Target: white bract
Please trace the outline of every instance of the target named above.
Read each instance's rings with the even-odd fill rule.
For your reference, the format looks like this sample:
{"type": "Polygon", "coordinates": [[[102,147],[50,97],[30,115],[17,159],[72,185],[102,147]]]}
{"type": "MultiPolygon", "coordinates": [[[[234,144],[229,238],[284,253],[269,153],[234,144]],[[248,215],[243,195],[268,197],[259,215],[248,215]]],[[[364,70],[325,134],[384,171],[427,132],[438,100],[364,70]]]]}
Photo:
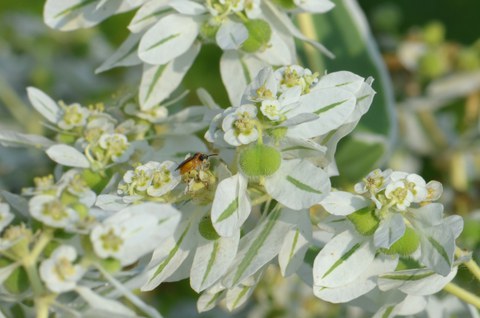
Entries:
{"type": "Polygon", "coordinates": [[[29,202],[29,206],[30,214],[36,219],[49,226],[57,228],[65,228],[73,226],[78,220],[79,216],[74,209],[64,204],[58,197],[51,195],[36,195],[29,202]]]}
{"type": "Polygon", "coordinates": [[[121,210],[94,227],[90,233],[90,237],[95,253],[101,258],[105,258],[112,257],[120,261],[121,265],[129,265],[135,262],[142,256],[152,251],[157,246],[160,241],[173,233],[180,219],[179,211],[167,204],[151,203],[144,203],[131,206],[121,210]]]}
{"type": "Polygon", "coordinates": [[[74,289],[86,270],[79,265],[73,263],[77,258],[77,254],[76,249],[72,246],[66,245],[62,245],[57,247],[49,258],[41,262],[39,270],[41,278],[45,283],[49,290],[56,293],[66,292],[74,289]]]}

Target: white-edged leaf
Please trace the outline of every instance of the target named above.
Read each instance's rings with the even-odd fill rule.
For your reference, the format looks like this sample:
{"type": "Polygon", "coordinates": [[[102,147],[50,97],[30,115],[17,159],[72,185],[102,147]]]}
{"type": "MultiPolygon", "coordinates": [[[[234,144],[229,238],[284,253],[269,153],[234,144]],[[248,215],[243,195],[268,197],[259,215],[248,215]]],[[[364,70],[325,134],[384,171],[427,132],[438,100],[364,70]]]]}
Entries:
{"type": "Polygon", "coordinates": [[[248,181],[240,173],[225,179],[218,184],[212,206],[211,214],[212,224],[219,235],[227,237],[235,235],[250,213],[251,209],[251,204],[246,190],[248,181]]]}
{"type": "Polygon", "coordinates": [[[454,267],[448,276],[442,276],[429,269],[413,269],[397,271],[380,275],[378,279],[378,286],[380,290],[385,291],[393,289],[399,290],[407,294],[421,296],[434,294],[440,291],[448,283],[454,278],[457,272],[457,267],[454,267]]]}
{"type": "Polygon", "coordinates": [[[411,209],[412,213],[407,217],[411,217],[412,222],[420,222],[419,226],[428,227],[438,225],[442,223],[443,217],[443,213],[444,209],[443,204],[435,202],[431,203],[415,209],[411,209]]]}
{"type": "Polygon", "coordinates": [[[164,17],[148,30],[144,35],[140,41],[139,50],[139,57],[146,63],[157,65],[162,65],[167,63],[191,49],[192,45],[198,34],[199,26],[191,17],[176,14],[172,14],[164,17]]]}
{"type": "Polygon", "coordinates": [[[171,12],[172,10],[168,5],[171,0],[158,0],[154,1],[148,1],[139,8],[135,14],[128,27],[131,32],[136,33],[140,32],[144,30],[149,26],[155,23],[165,15],[171,12]]]}
{"type": "Polygon", "coordinates": [[[125,66],[132,66],[140,64],[142,62],[138,56],[137,52],[138,44],[142,35],[143,34],[139,34],[131,33],[127,38],[113,54],[95,70],[96,75],[97,74],[116,67],[125,66]]]}
{"type": "Polygon", "coordinates": [[[20,147],[31,146],[36,148],[45,149],[55,144],[55,142],[49,139],[39,135],[27,134],[6,130],[0,129],[0,145],[7,147],[20,147]]]}
{"type": "Polygon", "coordinates": [[[282,154],[282,158],[286,159],[303,158],[317,158],[324,157],[327,151],[326,147],[315,142],[311,140],[305,139],[284,137],[280,142],[280,145],[282,154]]]}
{"type": "Polygon", "coordinates": [[[309,247],[309,242],[312,237],[312,225],[310,219],[309,211],[297,211],[298,219],[294,227],[289,230],[285,237],[281,248],[278,255],[278,260],[281,272],[284,277],[289,276],[296,272],[298,268],[302,265],[305,255],[309,247]]]}
{"type": "Polygon", "coordinates": [[[174,235],[160,242],[159,246],[154,251],[148,266],[148,280],[141,288],[142,291],[148,291],[152,290],[172,275],[182,264],[186,260],[190,253],[192,248],[196,246],[198,238],[197,237],[198,215],[195,214],[181,223],[175,231],[174,235]]]}
{"type": "Polygon", "coordinates": [[[197,248],[190,273],[190,283],[192,287],[196,292],[200,292],[213,285],[218,279],[224,275],[236,255],[240,238],[240,231],[238,230],[236,234],[230,237],[220,237],[215,240],[207,240],[197,248]]]}
{"type": "Polygon", "coordinates": [[[374,245],[378,248],[389,248],[399,239],[404,235],[406,227],[404,220],[401,214],[397,213],[393,214],[389,214],[386,218],[381,221],[379,226],[374,234],[374,245]]]}
{"type": "Polygon", "coordinates": [[[300,106],[294,109],[286,115],[292,117],[300,113],[313,113],[318,115],[318,119],[301,124],[294,127],[290,127],[286,136],[301,138],[310,138],[320,136],[340,127],[341,125],[346,123],[353,112],[355,107],[356,99],[352,93],[340,88],[330,88],[328,89],[321,89],[312,91],[308,94],[302,96],[300,100],[300,106]]]}
{"type": "Polygon", "coordinates": [[[232,50],[223,51],[220,61],[220,68],[221,76],[229,97],[231,104],[235,106],[240,106],[243,93],[248,85],[261,69],[265,66],[265,62],[258,59],[252,55],[248,55],[242,56],[238,51],[232,50]]]}
{"type": "Polygon", "coordinates": [[[272,212],[259,224],[250,232],[241,239],[238,253],[229,269],[229,272],[222,283],[227,287],[234,286],[248,277],[254,274],[263,266],[276,256],[280,250],[284,238],[290,228],[296,219],[296,211],[292,211],[285,209],[280,211],[278,210],[272,212]]]}
{"type": "Polygon", "coordinates": [[[255,56],[260,59],[271,65],[291,65],[296,63],[296,56],[293,55],[288,45],[276,31],[272,30],[271,38],[266,49],[255,53],[255,56]]]}
{"type": "Polygon", "coordinates": [[[313,270],[314,285],[321,287],[339,287],[347,284],[353,281],[360,276],[365,269],[371,265],[375,255],[375,250],[371,241],[367,238],[361,238],[353,234],[349,231],[344,231],[330,240],[315,258],[313,270]]]}
{"type": "Polygon", "coordinates": [[[376,287],[376,277],[380,274],[394,270],[398,262],[398,257],[394,257],[385,255],[381,255],[374,259],[372,263],[368,266],[358,278],[348,284],[332,288],[324,287],[313,285],[313,291],[315,296],[323,300],[333,303],[345,303],[357,298],[367,293],[376,287]]]}
{"type": "Polygon", "coordinates": [[[99,295],[93,292],[91,288],[80,286],[76,286],[75,290],[88,304],[88,305],[94,309],[101,310],[109,313],[113,315],[120,315],[130,317],[137,317],[134,311],[124,305],[119,301],[113,299],[109,299],[99,295]]]}
{"type": "Polygon", "coordinates": [[[86,156],[79,151],[73,147],[66,145],[62,144],[58,144],[50,147],[45,151],[48,157],[57,163],[66,166],[70,167],[85,168],[89,168],[90,164],[86,156]]]}
{"type": "Polygon", "coordinates": [[[336,72],[329,73],[321,77],[318,82],[313,89],[314,90],[318,89],[327,88],[339,87],[343,89],[347,90],[355,94],[359,91],[362,86],[365,80],[364,78],[354,73],[347,71],[340,71],[336,72]]]}
{"type": "Polygon", "coordinates": [[[158,104],[170,96],[170,95],[178,86],[196,58],[200,50],[200,44],[193,44],[189,50],[167,63],[162,65],[156,65],[144,64],[142,77],[140,85],[139,94],[140,105],[142,110],[147,110],[158,104]]]}
{"type": "Polygon", "coordinates": [[[123,201],[122,197],[116,195],[110,194],[99,194],[96,199],[95,206],[96,206],[103,210],[110,211],[118,211],[123,209],[127,207],[128,204],[123,201]]]}
{"type": "Polygon", "coordinates": [[[222,300],[225,294],[225,292],[223,291],[219,291],[215,293],[211,293],[207,291],[204,291],[199,297],[197,301],[197,306],[196,306],[199,313],[205,312],[210,310],[214,308],[220,300],[222,300]]]}
{"type": "Polygon", "coordinates": [[[0,193],[7,203],[23,217],[28,217],[30,216],[29,212],[29,208],[27,199],[19,195],[15,194],[5,191],[1,190],[0,193]]]}
{"type": "Polygon", "coordinates": [[[45,119],[52,123],[56,123],[60,117],[62,112],[60,108],[57,103],[46,94],[42,91],[34,87],[27,87],[27,94],[31,104],[45,119]]]}
{"type": "Polygon", "coordinates": [[[263,273],[257,273],[255,276],[247,278],[248,283],[245,284],[241,283],[231,288],[226,291],[225,299],[225,303],[228,310],[232,311],[242,306],[248,299],[255,289],[262,274],[263,273]]]}
{"type": "Polygon", "coordinates": [[[265,181],[265,188],[270,195],[285,206],[292,209],[297,210],[308,208],[322,200],[330,191],[330,181],[328,176],[324,170],[315,166],[307,160],[301,159],[295,159],[291,160],[283,160],[278,171],[271,176],[267,177],[265,181]]]}
{"type": "Polygon", "coordinates": [[[188,0],[176,0],[171,2],[168,4],[178,12],[187,15],[200,15],[206,12],[207,10],[205,6],[197,2],[188,0]]]}
{"type": "Polygon", "coordinates": [[[332,191],[318,204],[322,205],[327,212],[333,215],[345,216],[367,207],[371,204],[371,201],[362,196],[353,194],[348,192],[340,191],[332,191]]]}
{"type": "Polygon", "coordinates": [[[247,29],[244,24],[232,21],[227,19],[221,25],[219,29],[216,33],[216,42],[221,49],[226,50],[238,50],[241,44],[248,38],[249,34],[247,29]]]}
{"type": "Polygon", "coordinates": [[[455,246],[455,240],[452,232],[448,224],[441,224],[436,226],[422,229],[421,231],[417,231],[420,235],[421,254],[420,261],[428,267],[432,269],[439,274],[443,276],[449,275],[452,269],[455,246]]]}
{"type": "Polygon", "coordinates": [[[449,226],[452,232],[455,239],[457,239],[463,230],[464,225],[464,221],[462,217],[458,215],[452,215],[447,217],[442,221],[449,226]]]}
{"type": "Polygon", "coordinates": [[[110,16],[133,9],[135,6],[128,1],[110,0],[105,1],[85,0],[47,0],[45,4],[43,14],[45,23],[52,28],[64,31],[68,31],[83,28],[87,28],[96,25],[110,16]]]}

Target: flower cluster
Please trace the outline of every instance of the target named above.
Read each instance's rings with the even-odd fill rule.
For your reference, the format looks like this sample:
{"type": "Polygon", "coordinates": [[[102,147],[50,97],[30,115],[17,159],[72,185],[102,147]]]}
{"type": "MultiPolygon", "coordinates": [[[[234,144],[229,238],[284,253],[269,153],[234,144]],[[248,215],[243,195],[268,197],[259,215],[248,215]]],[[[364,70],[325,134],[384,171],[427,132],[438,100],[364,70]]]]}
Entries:
{"type": "MultiPolygon", "coordinates": [[[[327,211],[333,215],[319,226],[321,232],[329,233],[329,239],[316,257],[313,266],[313,274],[314,292],[317,297],[333,302],[347,302],[360,296],[369,297],[379,291],[392,292],[398,287],[403,294],[395,304],[399,312],[405,297],[430,295],[439,291],[455,276],[458,264],[454,259],[455,241],[463,229],[463,219],[458,216],[443,217],[443,205],[435,202],[442,194],[442,185],[436,181],[425,182],[419,175],[396,171],[376,169],[355,185],[356,194],[340,191],[332,192],[320,204],[327,211]],[[339,258],[344,262],[338,263],[339,258]]],[[[422,301],[415,312],[422,311],[426,303],[422,301]]],[[[378,308],[379,312],[385,308],[378,308]]]]}

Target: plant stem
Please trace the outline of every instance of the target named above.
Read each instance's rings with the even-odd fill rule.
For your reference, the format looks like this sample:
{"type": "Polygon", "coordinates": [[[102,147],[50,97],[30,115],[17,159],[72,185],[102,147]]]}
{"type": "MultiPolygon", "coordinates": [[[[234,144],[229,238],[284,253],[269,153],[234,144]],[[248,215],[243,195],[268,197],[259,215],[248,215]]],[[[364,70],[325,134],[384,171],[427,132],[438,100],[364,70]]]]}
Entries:
{"type": "Polygon", "coordinates": [[[36,318],[48,318],[49,316],[49,308],[51,304],[54,300],[55,299],[55,295],[51,294],[43,297],[37,297],[35,298],[35,302],[36,318]]]}
{"type": "MultiPolygon", "coordinates": [[[[302,13],[297,15],[298,26],[303,34],[307,37],[318,42],[318,38],[313,21],[312,15],[306,13],[302,13]]],[[[310,69],[319,71],[319,70],[323,69],[323,64],[319,56],[320,56],[316,49],[312,46],[305,42],[301,42],[304,48],[307,61],[310,69]]]]}
{"type": "Polygon", "coordinates": [[[474,294],[462,288],[457,285],[452,283],[448,283],[443,289],[448,292],[467,303],[472,305],[479,309],[480,309],[480,298],[474,294]]]}
{"type": "MultiPolygon", "coordinates": [[[[470,271],[479,282],[480,280],[480,266],[472,259],[471,259],[468,261],[463,263],[470,271]]],[[[462,257],[466,252],[457,247],[455,251],[455,255],[458,257],[462,257]]]]}

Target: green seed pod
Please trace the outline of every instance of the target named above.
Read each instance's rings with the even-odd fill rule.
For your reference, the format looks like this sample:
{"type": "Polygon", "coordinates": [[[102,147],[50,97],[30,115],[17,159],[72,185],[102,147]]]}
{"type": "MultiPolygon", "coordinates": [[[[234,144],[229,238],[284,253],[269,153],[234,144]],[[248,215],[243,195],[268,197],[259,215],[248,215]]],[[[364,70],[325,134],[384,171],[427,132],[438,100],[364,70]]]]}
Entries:
{"type": "Polygon", "coordinates": [[[203,237],[208,240],[215,240],[219,238],[219,236],[215,230],[212,224],[210,217],[205,217],[200,221],[199,226],[199,231],[202,236],[203,237]]]}
{"type": "Polygon", "coordinates": [[[403,236],[398,240],[388,249],[381,250],[383,253],[391,255],[398,254],[404,256],[410,255],[415,252],[418,247],[420,243],[420,239],[417,233],[411,227],[407,227],[403,236]]]}
{"type": "Polygon", "coordinates": [[[419,67],[418,71],[422,78],[427,79],[433,79],[438,77],[442,75],[448,71],[448,62],[446,57],[444,53],[440,50],[431,50],[421,57],[419,61],[419,67]]]}
{"type": "Polygon", "coordinates": [[[248,20],[245,24],[244,24],[248,30],[249,36],[245,42],[243,42],[241,47],[243,51],[250,53],[255,52],[265,47],[269,43],[271,36],[272,31],[269,24],[264,20],[260,19],[248,20]]]}
{"type": "Polygon", "coordinates": [[[445,40],[445,29],[444,25],[440,22],[436,21],[437,22],[432,22],[425,26],[424,30],[423,31],[423,35],[424,41],[428,44],[433,45],[437,45],[441,43],[445,40]]]}
{"type": "Polygon", "coordinates": [[[379,225],[380,220],[378,218],[375,214],[375,209],[372,207],[366,207],[355,212],[347,216],[347,217],[353,224],[358,232],[363,235],[368,236],[374,234],[379,225]]]}
{"type": "Polygon", "coordinates": [[[279,152],[274,148],[269,146],[257,144],[246,149],[240,154],[239,160],[239,164],[240,168],[244,174],[250,177],[256,177],[269,176],[276,172],[279,168],[281,163],[281,156],[279,152]]]}
{"type": "Polygon", "coordinates": [[[279,128],[274,128],[267,131],[267,133],[275,139],[275,141],[279,141],[284,138],[288,130],[288,128],[286,127],[277,127],[279,128]]]}

